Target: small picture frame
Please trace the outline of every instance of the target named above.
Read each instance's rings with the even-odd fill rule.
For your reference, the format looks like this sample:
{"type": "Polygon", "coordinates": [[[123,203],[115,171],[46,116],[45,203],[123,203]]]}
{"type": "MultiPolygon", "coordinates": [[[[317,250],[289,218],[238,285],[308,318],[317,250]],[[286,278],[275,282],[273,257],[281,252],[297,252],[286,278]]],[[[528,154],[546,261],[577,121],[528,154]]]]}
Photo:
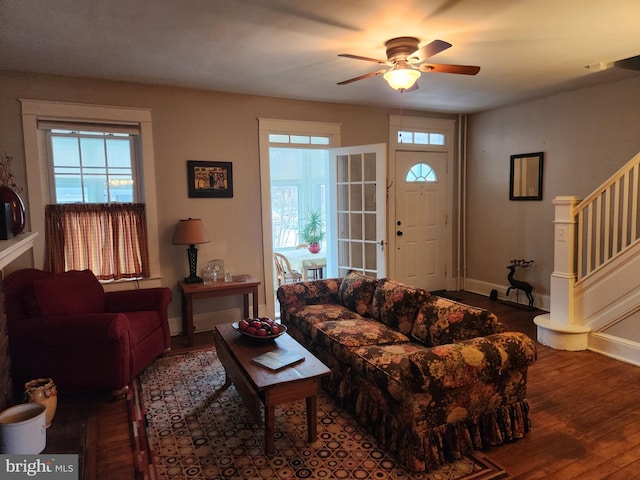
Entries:
{"type": "Polygon", "coordinates": [[[188,196],[191,198],[229,198],[233,197],[233,186],[232,163],[228,162],[196,161],[190,160],[187,162],[188,196]]]}

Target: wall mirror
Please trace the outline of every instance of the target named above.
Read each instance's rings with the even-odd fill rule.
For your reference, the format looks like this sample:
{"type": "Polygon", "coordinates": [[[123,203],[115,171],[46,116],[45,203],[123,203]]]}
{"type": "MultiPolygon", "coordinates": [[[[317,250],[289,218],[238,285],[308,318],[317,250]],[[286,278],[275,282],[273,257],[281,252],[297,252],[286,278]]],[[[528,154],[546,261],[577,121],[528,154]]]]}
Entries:
{"type": "Polygon", "coordinates": [[[543,153],[542,151],[534,153],[511,155],[510,160],[510,185],[509,196],[510,200],[542,200],[543,153]]]}

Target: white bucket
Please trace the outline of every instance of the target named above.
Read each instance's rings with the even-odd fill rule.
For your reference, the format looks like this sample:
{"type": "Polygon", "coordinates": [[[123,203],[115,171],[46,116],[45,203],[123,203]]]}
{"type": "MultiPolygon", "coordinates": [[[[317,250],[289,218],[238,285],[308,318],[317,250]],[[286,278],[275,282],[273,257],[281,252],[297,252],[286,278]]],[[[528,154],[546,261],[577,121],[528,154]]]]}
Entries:
{"type": "Polygon", "coordinates": [[[45,406],[37,403],[27,403],[14,406],[7,409],[0,413],[0,453],[7,454],[38,454],[42,452],[46,446],[45,406]]]}

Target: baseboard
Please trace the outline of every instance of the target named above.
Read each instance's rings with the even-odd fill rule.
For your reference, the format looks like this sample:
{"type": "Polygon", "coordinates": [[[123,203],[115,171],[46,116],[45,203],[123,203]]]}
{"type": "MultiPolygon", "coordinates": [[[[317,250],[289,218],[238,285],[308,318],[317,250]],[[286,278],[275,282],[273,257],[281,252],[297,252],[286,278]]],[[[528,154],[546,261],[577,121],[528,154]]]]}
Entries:
{"type": "MultiPolygon", "coordinates": [[[[243,315],[242,308],[233,308],[231,309],[195,314],[193,319],[194,327],[194,332],[211,331],[217,325],[235,322],[241,319],[243,315]]],[[[176,336],[182,334],[182,317],[173,317],[168,319],[171,336],[176,336]]],[[[263,305],[259,305],[258,311],[264,311],[266,307],[263,305]]]]}
{"type": "Polygon", "coordinates": [[[617,360],[637,366],[640,366],[640,343],[635,342],[606,334],[601,332],[592,332],[589,337],[588,345],[588,349],[617,360]]]}
{"type": "MultiPolygon", "coordinates": [[[[513,289],[509,296],[506,296],[506,292],[509,286],[492,283],[474,279],[466,278],[464,281],[464,290],[470,292],[486,296],[490,296],[491,290],[496,290],[498,293],[498,299],[526,306],[528,302],[526,295],[522,292],[513,292],[513,289]]],[[[534,306],[540,310],[549,311],[550,307],[550,299],[549,295],[536,294],[535,289],[532,293],[534,298],[534,306]]]]}

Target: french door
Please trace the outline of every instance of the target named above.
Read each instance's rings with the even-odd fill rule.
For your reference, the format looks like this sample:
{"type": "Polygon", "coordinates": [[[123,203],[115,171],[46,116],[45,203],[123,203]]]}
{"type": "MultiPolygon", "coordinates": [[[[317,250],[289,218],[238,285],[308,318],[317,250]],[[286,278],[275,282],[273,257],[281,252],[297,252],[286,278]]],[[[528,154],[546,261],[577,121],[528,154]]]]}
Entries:
{"type": "Polygon", "coordinates": [[[382,278],[386,271],[385,251],[386,237],[386,143],[331,149],[331,159],[330,212],[328,226],[328,239],[331,244],[327,261],[328,276],[343,277],[350,270],[356,270],[373,277],[382,278]]]}

